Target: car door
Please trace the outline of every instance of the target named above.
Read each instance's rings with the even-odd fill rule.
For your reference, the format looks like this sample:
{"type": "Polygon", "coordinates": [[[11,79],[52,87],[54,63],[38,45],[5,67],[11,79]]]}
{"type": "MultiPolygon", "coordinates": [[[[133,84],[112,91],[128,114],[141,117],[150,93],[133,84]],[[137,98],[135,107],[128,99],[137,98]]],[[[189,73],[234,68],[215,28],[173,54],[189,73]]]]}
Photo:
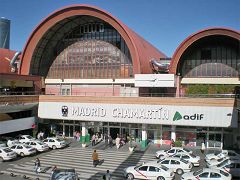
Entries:
{"type": "Polygon", "coordinates": [[[144,165],[136,169],[135,177],[141,179],[148,179],[148,175],[147,177],[148,173],[148,166],[144,166],[144,165]]]}
{"type": "Polygon", "coordinates": [[[16,148],[17,153],[20,154],[22,151],[23,153],[23,146],[21,145],[17,145],[16,148]]]}
{"type": "Polygon", "coordinates": [[[218,173],[212,172],[210,174],[210,180],[221,180],[222,176],[218,173]]]}
{"type": "Polygon", "coordinates": [[[171,168],[170,165],[170,160],[164,160],[160,162],[162,163],[161,164],[169,168],[171,168]]]}
{"type": "MultiPolygon", "coordinates": [[[[175,160],[171,160],[170,163],[170,168],[175,170],[179,168],[181,163],[179,161],[175,160]]],[[[180,168],[185,169],[183,167],[180,168]]]]}
{"type": "Polygon", "coordinates": [[[53,148],[52,147],[54,144],[55,146],[55,140],[53,139],[49,139],[49,147],[53,148]]]}
{"type": "Polygon", "coordinates": [[[37,144],[35,142],[31,142],[30,145],[31,146],[37,149],[37,144]]]}
{"type": "Polygon", "coordinates": [[[147,174],[148,179],[157,179],[157,177],[162,176],[164,177],[164,174],[162,174],[161,169],[157,167],[153,166],[149,166],[147,174]]]}

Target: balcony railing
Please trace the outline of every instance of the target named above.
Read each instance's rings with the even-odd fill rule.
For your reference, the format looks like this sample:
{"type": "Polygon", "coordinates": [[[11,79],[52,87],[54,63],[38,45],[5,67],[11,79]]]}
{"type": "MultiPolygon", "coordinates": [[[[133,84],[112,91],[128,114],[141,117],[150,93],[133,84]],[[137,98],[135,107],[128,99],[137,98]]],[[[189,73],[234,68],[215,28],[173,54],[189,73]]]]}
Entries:
{"type": "MultiPolygon", "coordinates": [[[[100,97],[98,96],[105,97],[176,97],[176,94],[174,93],[120,93],[102,92],[81,92],[66,94],[56,93],[52,93],[50,92],[47,94],[44,95],[48,95],[67,96],[87,96],[100,97]]],[[[181,94],[177,97],[179,98],[183,98],[187,97],[192,98],[240,98],[240,95],[238,94],[181,94]]]]}

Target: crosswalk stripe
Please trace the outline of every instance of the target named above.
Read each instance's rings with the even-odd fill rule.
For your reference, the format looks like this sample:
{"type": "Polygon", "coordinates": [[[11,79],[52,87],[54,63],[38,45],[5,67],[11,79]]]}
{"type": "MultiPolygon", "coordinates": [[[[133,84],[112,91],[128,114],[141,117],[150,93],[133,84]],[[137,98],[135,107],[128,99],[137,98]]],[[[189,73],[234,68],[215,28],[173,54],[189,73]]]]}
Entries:
{"type": "Polygon", "coordinates": [[[51,167],[55,166],[55,165],[59,168],[74,168],[79,175],[79,179],[94,179],[98,180],[102,178],[107,169],[111,172],[113,179],[124,179],[123,169],[130,166],[137,165],[150,160],[153,160],[154,158],[153,154],[147,154],[139,152],[132,153],[110,150],[105,151],[103,150],[97,150],[99,155],[100,159],[104,159],[104,163],[93,168],[92,159],[92,155],[93,149],[88,148],[70,147],[68,148],[62,149],[50,152],[44,156],[40,157],[41,165],[42,168],[46,167],[50,168],[46,173],[35,174],[34,167],[34,160],[28,161],[20,165],[13,165],[13,168],[9,168],[3,172],[8,173],[25,174],[27,177],[45,179],[49,179],[51,173],[51,167]]]}

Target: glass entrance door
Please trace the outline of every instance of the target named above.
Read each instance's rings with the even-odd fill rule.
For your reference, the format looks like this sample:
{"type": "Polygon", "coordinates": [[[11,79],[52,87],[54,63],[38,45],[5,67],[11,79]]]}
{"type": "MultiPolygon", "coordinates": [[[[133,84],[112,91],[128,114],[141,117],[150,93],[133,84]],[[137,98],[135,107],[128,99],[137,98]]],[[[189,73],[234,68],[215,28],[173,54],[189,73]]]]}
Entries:
{"type": "Polygon", "coordinates": [[[74,129],[73,125],[65,125],[65,137],[73,137],[74,129]]]}
{"type": "Polygon", "coordinates": [[[217,147],[221,148],[221,138],[222,140],[221,134],[213,133],[209,133],[208,147],[217,147]]]}

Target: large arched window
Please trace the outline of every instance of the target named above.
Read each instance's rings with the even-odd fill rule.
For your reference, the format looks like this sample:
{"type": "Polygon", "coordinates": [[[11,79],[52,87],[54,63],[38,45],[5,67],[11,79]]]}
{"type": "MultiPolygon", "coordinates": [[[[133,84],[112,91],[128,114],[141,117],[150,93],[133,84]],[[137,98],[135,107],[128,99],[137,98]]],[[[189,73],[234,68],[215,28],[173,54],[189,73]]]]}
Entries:
{"type": "Polygon", "coordinates": [[[180,61],[180,66],[178,66],[178,73],[180,73],[182,77],[238,77],[238,70],[240,62],[240,48],[239,41],[235,39],[229,37],[223,36],[217,35],[219,36],[209,36],[201,39],[192,44],[182,55],[180,61]]]}
{"type": "Polygon", "coordinates": [[[31,62],[31,74],[39,74],[50,79],[77,79],[122,78],[126,78],[133,77],[133,69],[132,60],[129,49],[125,41],[121,36],[116,29],[106,22],[98,18],[90,16],[74,16],[57,23],[46,32],[39,42],[37,47],[34,52],[34,55],[31,62]]]}

